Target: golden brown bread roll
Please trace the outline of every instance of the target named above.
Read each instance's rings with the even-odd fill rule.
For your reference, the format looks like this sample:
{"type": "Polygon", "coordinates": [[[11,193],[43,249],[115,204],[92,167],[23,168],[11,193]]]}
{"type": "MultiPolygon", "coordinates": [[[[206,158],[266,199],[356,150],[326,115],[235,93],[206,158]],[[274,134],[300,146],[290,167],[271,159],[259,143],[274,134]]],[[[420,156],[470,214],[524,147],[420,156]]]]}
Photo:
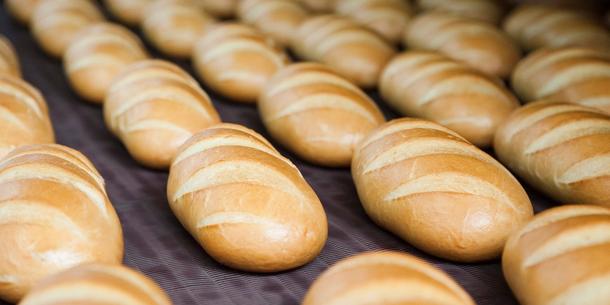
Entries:
{"type": "Polygon", "coordinates": [[[488,22],[495,24],[499,24],[502,19],[505,12],[503,3],[499,0],[417,0],[417,6],[424,11],[437,11],[488,22]]]}
{"type": "Polygon", "coordinates": [[[199,75],[207,85],[215,91],[237,102],[250,103],[255,103],[262,90],[271,77],[289,61],[288,57],[269,39],[255,29],[245,25],[236,23],[220,23],[211,26],[197,42],[195,48],[193,56],[193,63],[199,75]]]}
{"type": "Polygon", "coordinates": [[[118,18],[122,22],[133,26],[140,25],[144,17],[147,6],[151,4],[155,0],[103,0],[103,2],[106,7],[114,17],[118,18]]]}
{"type": "Polygon", "coordinates": [[[519,106],[517,99],[504,86],[502,81],[492,76],[488,76],[465,64],[454,61],[436,52],[422,51],[407,51],[395,57],[385,68],[380,81],[380,92],[385,101],[402,114],[408,116],[420,117],[434,121],[455,131],[472,143],[480,147],[486,147],[491,145],[495,131],[498,125],[507,118],[510,113],[519,106]]]}
{"type": "Polygon", "coordinates": [[[610,53],[579,47],[566,47],[554,49],[542,49],[535,51],[519,62],[512,75],[512,86],[523,100],[530,101],[546,98],[560,100],[596,108],[610,114],[610,53]]]}
{"type": "Polygon", "coordinates": [[[335,1],[337,0],[295,0],[305,7],[315,13],[329,13],[333,11],[335,1]]]}
{"type": "Polygon", "coordinates": [[[242,0],[238,7],[238,16],[242,21],[255,27],[263,33],[271,37],[280,45],[288,45],[295,34],[298,27],[307,17],[308,12],[297,3],[292,0],[242,0]]]}
{"type": "Polygon", "coordinates": [[[316,164],[327,166],[348,166],[357,143],[373,129],[384,122],[384,117],[373,101],[360,89],[325,66],[314,63],[299,63],[288,66],[276,74],[269,83],[259,100],[259,113],[267,129],[276,140],[303,159],[316,164]]]}
{"type": "Polygon", "coordinates": [[[360,87],[370,88],[376,86],[381,72],[384,66],[394,54],[395,50],[383,39],[363,26],[348,18],[335,15],[312,16],[301,24],[291,44],[294,51],[302,58],[313,61],[317,61],[327,65],[360,87]]]}
{"type": "Polygon", "coordinates": [[[340,261],[325,271],[312,285],[306,295],[302,305],[367,305],[371,304],[382,305],[400,304],[409,305],[476,305],[471,297],[457,283],[441,270],[430,264],[409,254],[391,251],[383,252],[370,252],[354,256],[340,261]]]}
{"type": "Polygon", "coordinates": [[[546,101],[539,101],[525,106],[514,112],[499,128],[495,136],[494,145],[497,157],[515,173],[550,196],[562,202],[574,202],[610,206],[610,117],[591,108],[565,103],[546,101]]]}
{"type": "Polygon", "coordinates": [[[37,5],[43,1],[39,0],[5,0],[5,5],[7,10],[16,20],[25,25],[29,25],[34,11],[37,5]]]}
{"type": "Polygon", "coordinates": [[[509,234],[529,220],[533,214],[531,204],[525,191],[516,179],[500,163],[449,129],[432,122],[406,118],[391,121],[372,132],[361,142],[355,152],[352,164],[352,175],[365,211],[377,224],[394,233],[416,247],[433,255],[460,262],[474,262],[495,258],[499,256],[509,234]]]}
{"type": "Polygon", "coordinates": [[[6,251],[0,251],[0,298],[10,302],[16,302],[37,282],[46,276],[86,262],[120,263],[123,256],[123,242],[121,226],[115,211],[106,194],[103,179],[89,160],[79,152],[64,146],[52,144],[23,146],[16,149],[0,160],[0,227],[0,247],[6,251]]]}
{"type": "Polygon", "coordinates": [[[256,132],[242,126],[231,124],[218,124],[197,134],[182,146],[171,167],[167,191],[170,207],[183,225],[197,240],[209,255],[222,264],[241,270],[260,272],[275,272],[298,267],[314,259],[324,246],[327,236],[327,223],[325,213],[319,199],[294,165],[273,148],[271,144],[256,132]]]}
{"type": "Polygon", "coordinates": [[[19,61],[14,48],[11,42],[4,36],[0,34],[0,74],[8,74],[17,77],[21,77],[21,71],[19,61]]]}
{"type": "Polygon", "coordinates": [[[34,287],[30,293],[18,304],[21,305],[92,304],[102,304],[125,305],[129,304],[150,305],[172,305],[171,301],[162,289],[150,278],[132,269],[119,265],[92,263],[78,266],[57,274],[47,277],[34,287]]]}
{"type": "Polygon", "coordinates": [[[610,209],[592,206],[573,205],[550,209],[539,214],[521,230],[510,236],[505,248],[502,261],[505,278],[522,305],[586,304],[591,305],[599,305],[610,304],[610,261],[607,256],[610,251],[610,209]]]}
{"type": "Polygon", "coordinates": [[[54,135],[50,120],[46,103],[39,91],[24,81],[16,77],[5,74],[0,74],[0,159],[15,148],[22,145],[33,144],[54,143],[54,135]]]}
{"type": "Polygon", "coordinates": [[[64,70],[71,85],[78,95],[90,102],[101,104],[113,78],[118,74],[129,64],[147,57],[146,51],[138,37],[122,26],[110,23],[100,23],[88,27],[79,32],[70,44],[64,55],[64,70]]]}
{"type": "Polygon", "coordinates": [[[453,59],[462,61],[479,70],[488,74],[498,76],[503,78],[509,76],[520,57],[520,52],[509,37],[491,24],[463,17],[454,16],[447,13],[432,12],[418,15],[409,25],[406,31],[405,42],[408,47],[415,49],[433,50],[438,51],[453,59]]]}
{"type": "Polygon", "coordinates": [[[41,48],[50,55],[56,57],[61,57],[64,53],[70,43],[80,30],[94,23],[101,22],[104,18],[94,3],[89,0],[44,0],[37,7],[34,13],[31,23],[31,27],[33,35],[41,48]]]}
{"type": "Polygon", "coordinates": [[[204,8],[205,11],[214,16],[221,18],[226,18],[233,17],[236,13],[237,7],[240,0],[193,0],[199,5],[204,8]]]}
{"type": "Polygon", "coordinates": [[[119,75],[114,79],[104,102],[104,118],[107,126],[115,135],[121,139],[132,156],[139,162],[149,167],[163,169],[168,168],[179,147],[195,133],[221,121],[208,96],[193,78],[176,65],[165,61],[157,60],[145,60],[130,65],[119,75]]]}

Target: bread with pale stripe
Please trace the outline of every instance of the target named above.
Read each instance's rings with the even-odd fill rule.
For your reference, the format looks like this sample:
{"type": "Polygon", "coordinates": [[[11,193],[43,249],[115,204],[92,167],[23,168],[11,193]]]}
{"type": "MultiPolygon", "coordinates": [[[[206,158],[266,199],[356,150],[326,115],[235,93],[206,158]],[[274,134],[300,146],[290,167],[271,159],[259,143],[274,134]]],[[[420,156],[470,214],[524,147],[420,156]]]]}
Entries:
{"type": "Polygon", "coordinates": [[[498,257],[510,233],[525,224],[532,216],[532,207],[526,192],[516,179],[496,160],[470,143],[453,131],[430,121],[404,118],[391,121],[373,131],[357,146],[352,163],[352,174],[358,194],[366,212],[377,224],[395,234],[416,247],[432,255],[459,262],[476,262],[498,257]]]}
{"type": "Polygon", "coordinates": [[[16,302],[23,297],[32,286],[46,276],[86,262],[120,263],[123,256],[123,242],[121,226],[115,211],[106,194],[103,179],[89,160],[77,151],[61,145],[50,144],[24,146],[17,148],[0,160],[0,248],[4,249],[0,254],[0,298],[9,302],[16,302]]]}
{"type": "Polygon", "coordinates": [[[14,48],[11,42],[4,36],[0,34],[0,74],[8,74],[17,77],[21,77],[21,71],[19,61],[14,48]]]}
{"type": "Polygon", "coordinates": [[[241,0],[238,9],[238,15],[241,21],[251,25],[255,27],[263,33],[274,39],[274,41],[281,45],[288,45],[295,34],[298,27],[308,16],[308,12],[301,6],[293,0],[241,0]]]}
{"type": "Polygon", "coordinates": [[[168,168],[179,147],[195,133],[211,125],[219,123],[220,119],[208,96],[194,79],[190,75],[174,64],[160,60],[144,60],[126,67],[125,71],[115,78],[109,90],[104,103],[104,118],[107,126],[125,145],[130,153],[138,162],[149,167],[163,169],[168,168]]]}
{"type": "Polygon", "coordinates": [[[595,108],[610,114],[610,53],[579,47],[565,47],[552,49],[545,48],[535,51],[519,62],[512,75],[512,86],[520,97],[527,102],[545,98],[560,100],[595,108]]]}
{"type": "Polygon", "coordinates": [[[284,68],[274,76],[265,89],[259,101],[259,113],[266,128],[275,139],[298,156],[312,163],[327,166],[349,166],[356,144],[372,130],[385,121],[383,115],[372,100],[360,89],[325,66],[317,63],[297,63],[284,68]]]}
{"type": "Polygon", "coordinates": [[[505,12],[505,8],[501,0],[417,0],[417,6],[424,11],[437,11],[488,22],[495,24],[499,24],[503,17],[505,12]]]}
{"type": "Polygon", "coordinates": [[[205,11],[212,15],[216,17],[223,18],[229,18],[235,16],[238,4],[240,0],[193,0],[199,5],[204,8],[205,11]]]}
{"type": "Polygon", "coordinates": [[[327,236],[327,222],[324,210],[317,196],[294,165],[284,157],[263,137],[250,129],[235,124],[218,124],[195,135],[182,146],[171,166],[167,191],[169,204],[175,215],[211,257],[223,264],[236,269],[254,272],[276,272],[298,267],[314,259],[324,246],[327,236]]]}
{"type": "Polygon", "coordinates": [[[276,72],[287,64],[289,60],[285,53],[270,39],[252,27],[241,24],[228,22],[212,25],[196,43],[193,56],[193,62],[197,72],[206,84],[215,91],[235,101],[245,103],[255,103],[261,92],[269,80],[276,72]]]}
{"type": "Polygon", "coordinates": [[[127,29],[119,25],[110,23],[100,23],[90,26],[80,31],[70,44],[64,55],[64,70],[72,87],[80,97],[90,102],[99,104],[103,102],[106,93],[114,77],[122,71],[129,64],[146,58],[147,54],[139,38],[127,29]]]}
{"type": "Polygon", "coordinates": [[[92,263],[78,266],[57,274],[47,277],[34,287],[30,293],[18,305],[46,305],[69,304],[124,305],[172,305],[171,301],[164,291],[151,279],[139,272],[125,266],[99,263],[92,263]]]}
{"type": "Polygon", "coordinates": [[[514,112],[499,128],[495,136],[494,145],[497,157],[514,172],[530,184],[545,192],[549,196],[565,203],[573,202],[610,206],[610,117],[592,108],[572,104],[549,101],[539,101],[527,105],[514,112]]]}
{"type": "Polygon", "coordinates": [[[156,0],[103,0],[104,4],[111,14],[122,22],[132,26],[140,25],[144,17],[147,6],[156,0]]]}
{"type": "Polygon", "coordinates": [[[295,0],[305,7],[311,11],[315,13],[329,13],[333,11],[335,0],[295,0]]]}
{"type": "Polygon", "coordinates": [[[408,26],[405,37],[405,43],[409,48],[438,51],[455,60],[462,61],[479,70],[488,74],[503,77],[508,77],[520,58],[520,50],[507,35],[491,24],[481,21],[439,12],[431,12],[418,15],[408,26]]]}
{"type": "Polygon", "coordinates": [[[606,305],[610,303],[610,261],[607,256],[610,251],[610,208],[582,205],[572,205],[549,209],[535,216],[533,220],[509,238],[503,254],[502,263],[505,279],[522,305],[544,305],[567,304],[606,305]]]}
{"type": "Polygon", "coordinates": [[[5,6],[7,10],[12,16],[14,18],[21,23],[28,26],[32,18],[33,13],[36,7],[42,0],[5,0],[5,6]]]}
{"type": "Polygon", "coordinates": [[[452,279],[445,272],[426,262],[409,254],[392,251],[362,253],[340,261],[325,271],[314,282],[306,294],[302,305],[392,305],[397,304],[412,305],[476,305],[471,297],[452,279]]]}
{"type": "Polygon", "coordinates": [[[519,106],[517,99],[506,89],[501,80],[483,73],[463,63],[457,62],[436,52],[422,51],[407,51],[395,57],[385,68],[380,81],[380,91],[384,100],[403,115],[424,118],[438,123],[455,131],[472,143],[480,147],[490,146],[497,126],[508,117],[511,112],[519,106]]]}

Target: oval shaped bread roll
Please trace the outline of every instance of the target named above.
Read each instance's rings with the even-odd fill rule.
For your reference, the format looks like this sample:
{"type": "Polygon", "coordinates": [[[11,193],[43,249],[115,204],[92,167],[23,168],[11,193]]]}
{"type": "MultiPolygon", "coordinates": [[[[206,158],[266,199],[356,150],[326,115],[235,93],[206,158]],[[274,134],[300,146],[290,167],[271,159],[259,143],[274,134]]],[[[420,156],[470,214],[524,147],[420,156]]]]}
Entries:
{"type": "Polygon", "coordinates": [[[129,64],[147,57],[146,51],[138,37],[122,26],[110,23],[100,23],[88,27],[78,33],[69,46],[64,55],[64,70],[71,85],[78,95],[90,102],[99,104],[103,102],[106,93],[114,77],[122,71],[129,64]]]}
{"type": "Polygon", "coordinates": [[[257,272],[276,272],[301,266],[314,259],[324,246],[327,236],[327,223],[325,213],[319,199],[294,165],[273,148],[271,144],[256,132],[242,126],[230,124],[218,124],[197,134],[182,146],[171,167],[167,191],[170,206],[176,216],[184,226],[197,240],[209,255],[222,264],[241,270],[257,272]]]}
{"type": "Polygon", "coordinates": [[[329,13],[333,11],[335,1],[337,0],[295,0],[305,7],[315,13],[329,13]]]}
{"type": "Polygon", "coordinates": [[[327,65],[360,87],[370,88],[376,86],[383,67],[396,52],[385,40],[349,18],[332,15],[312,16],[301,24],[291,44],[294,51],[302,58],[313,61],[317,61],[327,65]]]}
{"type": "Polygon", "coordinates": [[[147,6],[154,2],[156,0],[103,0],[104,4],[113,16],[119,19],[120,21],[129,25],[135,26],[140,25],[144,17],[147,6]]]}
{"type": "Polygon", "coordinates": [[[372,100],[360,89],[321,64],[311,63],[299,63],[288,66],[276,74],[266,88],[259,101],[259,113],[267,129],[276,140],[303,159],[316,164],[327,166],[349,166],[355,145],[372,130],[385,121],[383,115],[372,100]]]}
{"type": "Polygon", "coordinates": [[[511,235],[504,251],[502,262],[505,278],[522,305],[584,304],[593,305],[610,304],[610,261],[607,256],[610,251],[610,209],[592,206],[574,205],[549,209],[539,214],[521,230],[511,235]]]}
{"type": "Polygon", "coordinates": [[[488,74],[498,76],[503,78],[509,76],[520,57],[520,52],[509,37],[491,24],[463,17],[454,16],[447,13],[432,12],[418,15],[409,25],[406,31],[405,42],[409,48],[438,51],[455,60],[462,61],[479,70],[488,74]]]}
{"type": "Polygon", "coordinates": [[[308,12],[297,3],[291,0],[242,0],[238,7],[238,16],[242,21],[255,27],[263,33],[274,39],[274,41],[281,45],[288,45],[295,34],[298,27],[307,17],[308,12]]]}
{"type": "Polygon", "coordinates": [[[21,146],[0,160],[0,224],[0,247],[6,251],[0,251],[0,298],[12,303],[18,301],[33,285],[46,276],[86,262],[120,263],[123,256],[123,242],[121,226],[115,211],[106,194],[103,179],[89,160],[79,152],[64,146],[52,144],[21,146]]]}
{"type": "Polygon", "coordinates": [[[417,6],[424,11],[436,11],[488,22],[495,24],[499,24],[505,13],[502,1],[498,0],[417,0],[417,6]]]}
{"type": "Polygon", "coordinates": [[[108,92],[104,105],[104,118],[107,126],[125,145],[132,156],[139,162],[149,167],[162,169],[168,168],[179,147],[195,133],[221,121],[208,96],[193,78],[176,65],[165,61],[157,60],[146,60],[129,65],[123,73],[115,78],[108,92]]]}
{"type": "Polygon", "coordinates": [[[39,91],[24,81],[16,77],[4,74],[0,74],[0,159],[15,148],[22,145],[52,143],[55,141],[46,103],[39,91]]]}
{"type": "Polygon", "coordinates": [[[352,162],[352,173],[358,194],[366,212],[376,223],[422,250],[436,256],[459,262],[474,262],[496,258],[500,254],[509,234],[529,220],[533,214],[531,204],[525,191],[516,179],[496,160],[465,140],[456,133],[440,125],[427,121],[406,118],[391,121],[369,134],[358,146],[352,162]]]}
{"type": "Polygon", "coordinates": [[[271,77],[289,61],[288,56],[269,39],[256,30],[248,26],[236,23],[222,23],[211,26],[199,40],[196,44],[193,56],[193,63],[198,73],[205,83],[215,91],[235,101],[245,103],[255,103],[261,92],[271,77]]]}
{"type": "Polygon", "coordinates": [[[540,49],[530,54],[517,65],[512,76],[512,86],[523,100],[530,101],[546,98],[560,100],[596,108],[610,115],[610,53],[579,47],[567,47],[554,49],[540,49]]]}
{"type": "Polygon", "coordinates": [[[454,61],[438,53],[425,51],[407,51],[395,57],[385,68],[380,81],[380,91],[383,98],[394,108],[404,115],[420,117],[434,121],[455,131],[472,143],[480,147],[486,147],[491,145],[495,131],[498,125],[507,118],[510,113],[519,106],[517,99],[504,86],[501,80],[484,74],[465,64],[454,61]]]}
{"type": "Polygon", "coordinates": [[[16,20],[25,25],[29,25],[34,11],[37,5],[43,1],[39,0],[5,0],[5,5],[7,10],[16,20]]]}
{"type": "Polygon", "coordinates": [[[14,48],[11,42],[4,36],[0,34],[0,74],[8,74],[17,77],[21,77],[21,71],[19,61],[14,48]]]}
{"type": "Polygon", "coordinates": [[[50,55],[56,57],[61,57],[64,53],[70,43],[80,30],[92,24],[102,21],[104,17],[95,5],[89,0],[45,0],[40,3],[35,10],[31,24],[32,33],[41,48],[50,55]]]}
{"type": "Polygon", "coordinates": [[[525,106],[514,112],[499,128],[495,136],[494,147],[498,158],[519,176],[551,197],[563,202],[573,202],[610,206],[610,117],[587,107],[571,104],[547,101],[539,101],[525,106]]]}
{"type": "Polygon", "coordinates": [[[205,11],[214,16],[221,18],[226,18],[233,17],[236,13],[238,4],[240,0],[195,0],[200,6],[204,8],[205,11]]]}
{"type": "Polygon", "coordinates": [[[378,304],[382,305],[399,304],[436,305],[476,305],[471,297],[452,279],[445,272],[426,262],[409,254],[391,251],[371,252],[357,255],[340,261],[325,271],[312,285],[305,296],[302,305],[313,305],[344,304],[359,305],[378,304]]]}
{"type": "Polygon", "coordinates": [[[132,269],[118,265],[92,263],[75,267],[63,272],[47,277],[34,287],[30,293],[18,304],[25,305],[85,304],[130,304],[153,305],[172,305],[171,301],[164,291],[150,278],[132,269]]]}

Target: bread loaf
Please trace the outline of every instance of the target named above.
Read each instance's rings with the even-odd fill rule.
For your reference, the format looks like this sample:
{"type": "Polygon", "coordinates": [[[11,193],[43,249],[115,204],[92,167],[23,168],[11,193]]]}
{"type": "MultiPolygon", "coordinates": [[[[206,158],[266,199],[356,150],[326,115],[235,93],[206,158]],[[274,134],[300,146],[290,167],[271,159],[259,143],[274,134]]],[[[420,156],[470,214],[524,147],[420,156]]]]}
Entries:
{"type": "Polygon", "coordinates": [[[237,7],[240,0],[194,0],[202,7],[203,7],[205,11],[214,16],[221,18],[226,18],[233,17],[236,13],[237,7]]]}
{"type": "Polygon", "coordinates": [[[16,20],[25,25],[29,25],[34,11],[36,7],[42,0],[5,0],[5,5],[7,10],[16,20]]]}
{"type": "Polygon", "coordinates": [[[64,56],[64,69],[72,87],[76,93],[89,102],[102,103],[112,80],[126,65],[146,58],[147,54],[138,37],[122,26],[110,23],[101,23],[87,27],[79,32],[70,44],[64,56]]]}
{"type": "Polygon", "coordinates": [[[523,100],[530,101],[546,98],[560,100],[596,108],[610,115],[610,53],[579,47],[566,47],[554,49],[540,49],[530,54],[517,65],[512,76],[512,86],[523,100]]]}
{"type": "Polygon", "coordinates": [[[499,128],[495,137],[494,146],[498,158],[514,172],[528,182],[544,192],[551,197],[566,203],[573,202],[610,206],[610,117],[591,108],[571,104],[546,101],[539,101],[525,106],[514,112],[499,128]]]}
{"type": "Polygon", "coordinates": [[[171,300],[156,283],[144,275],[127,267],[116,265],[96,263],[97,264],[85,264],[48,277],[35,286],[19,305],[45,305],[68,304],[128,304],[151,305],[172,305],[171,300]]]}
{"type": "Polygon", "coordinates": [[[0,74],[8,74],[17,77],[21,77],[21,73],[19,61],[14,48],[9,40],[4,36],[0,34],[0,74]]]}
{"type": "Polygon", "coordinates": [[[101,22],[104,18],[94,3],[89,0],[44,0],[37,7],[34,13],[31,23],[31,27],[33,35],[41,48],[50,55],[56,57],[62,57],[68,46],[80,30],[94,23],[101,22]]]}
{"type": "Polygon", "coordinates": [[[433,50],[438,51],[453,59],[462,61],[479,70],[488,74],[498,76],[503,78],[509,76],[513,68],[520,58],[520,52],[509,37],[491,24],[463,17],[453,16],[447,13],[432,12],[418,15],[410,24],[406,31],[405,42],[407,46],[414,49],[433,50]]]}
{"type": "Polygon", "coordinates": [[[201,38],[197,41],[193,56],[194,65],[199,75],[208,86],[217,92],[237,102],[250,103],[255,103],[262,90],[273,74],[288,63],[288,58],[272,41],[256,30],[248,26],[236,23],[220,23],[210,27],[201,38]]]}
{"type": "Polygon", "coordinates": [[[408,254],[388,251],[389,252],[371,252],[357,255],[343,260],[337,263],[324,272],[313,284],[308,291],[302,305],[337,305],[344,304],[357,305],[374,304],[383,305],[398,304],[437,305],[443,304],[460,305],[475,305],[474,301],[457,283],[441,270],[422,260],[408,254]]]}
{"type": "Polygon", "coordinates": [[[329,13],[333,11],[334,5],[334,3],[338,0],[295,0],[297,1],[302,5],[308,9],[315,13],[329,13]]]}
{"type": "Polygon", "coordinates": [[[504,86],[500,79],[488,76],[465,64],[454,61],[436,52],[422,51],[407,51],[395,57],[385,68],[380,81],[380,91],[382,96],[389,104],[403,115],[426,118],[454,130],[470,142],[480,147],[486,147],[491,145],[496,128],[519,104],[516,98],[504,86]]]}
{"type": "Polygon", "coordinates": [[[112,15],[120,20],[120,21],[129,25],[135,26],[140,25],[144,17],[147,6],[154,2],[156,0],[103,0],[103,2],[112,15]]]}
{"type": "Polygon", "coordinates": [[[424,11],[433,11],[442,12],[483,21],[489,22],[493,24],[499,24],[502,19],[505,12],[503,4],[501,0],[417,0],[417,6],[424,11]]]}
{"type": "Polygon", "coordinates": [[[158,60],[145,60],[133,64],[127,67],[124,72],[115,78],[108,92],[104,105],[104,118],[107,126],[115,135],[121,139],[132,156],[139,162],[149,167],[163,169],[168,168],[179,147],[195,133],[221,121],[209,98],[194,79],[179,67],[169,62],[158,60]]]}
{"type": "Polygon", "coordinates": [[[298,63],[287,67],[277,73],[269,83],[259,101],[259,113],[267,129],[276,140],[303,159],[316,164],[327,166],[348,166],[357,143],[373,129],[384,122],[384,117],[372,100],[360,89],[321,64],[309,63],[298,63]]]}
{"type": "Polygon", "coordinates": [[[298,27],[307,17],[308,13],[302,6],[292,0],[242,0],[238,7],[238,16],[242,21],[255,27],[263,33],[274,39],[274,41],[280,45],[288,45],[295,34],[298,27]]]}
{"type": "Polygon", "coordinates": [[[37,282],[46,276],[86,262],[120,263],[123,256],[123,243],[121,226],[115,211],[106,194],[103,179],[88,159],[79,152],[64,146],[52,144],[23,146],[14,150],[0,161],[0,228],[0,257],[0,298],[10,302],[16,302],[37,282]]]}
{"type": "Polygon", "coordinates": [[[22,145],[42,143],[54,143],[54,135],[45,101],[39,91],[24,81],[16,77],[5,74],[0,74],[0,159],[15,148],[22,145]]]}
{"type": "Polygon", "coordinates": [[[531,204],[525,191],[516,179],[497,161],[452,131],[432,122],[407,118],[394,120],[371,132],[359,145],[355,152],[352,164],[352,174],[358,194],[366,212],[377,224],[422,250],[436,256],[459,262],[473,262],[491,259],[499,256],[509,234],[529,220],[533,214],[531,204]]]}
{"type": "Polygon", "coordinates": [[[520,303],[524,305],[579,304],[596,305],[610,304],[610,261],[607,256],[610,251],[610,210],[606,208],[581,205],[577,205],[554,208],[541,213],[519,231],[511,235],[504,251],[502,262],[505,277],[520,303]]]}
{"type": "Polygon", "coordinates": [[[327,65],[360,87],[370,88],[376,86],[382,69],[395,53],[394,49],[383,39],[371,31],[348,18],[334,15],[323,15],[311,17],[301,24],[291,44],[294,51],[302,58],[313,61],[317,61],[327,65]]]}
{"type": "Polygon", "coordinates": [[[272,145],[256,132],[238,125],[220,123],[197,134],[182,146],[171,167],[167,191],[170,207],[183,225],[197,240],[209,255],[222,264],[241,270],[257,272],[275,272],[298,267],[314,259],[324,246],[327,236],[327,223],[325,213],[319,199],[294,165],[274,149],[272,145]]]}

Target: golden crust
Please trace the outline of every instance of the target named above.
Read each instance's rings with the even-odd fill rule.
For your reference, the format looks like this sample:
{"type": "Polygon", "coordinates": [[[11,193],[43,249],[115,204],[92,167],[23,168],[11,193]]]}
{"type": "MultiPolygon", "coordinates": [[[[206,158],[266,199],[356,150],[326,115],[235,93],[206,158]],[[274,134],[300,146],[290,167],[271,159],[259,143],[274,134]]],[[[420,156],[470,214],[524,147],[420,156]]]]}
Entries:
{"type": "Polygon", "coordinates": [[[114,16],[120,20],[120,21],[129,25],[136,26],[140,25],[144,16],[147,6],[154,2],[156,0],[103,0],[104,4],[112,14],[114,16]]]}
{"type": "Polygon", "coordinates": [[[197,4],[201,6],[206,12],[216,17],[223,18],[229,18],[235,16],[239,0],[194,0],[197,4]]]}
{"type": "Polygon", "coordinates": [[[10,40],[4,36],[0,34],[0,74],[8,74],[17,77],[21,77],[21,73],[19,61],[14,48],[10,40]]]}
{"type": "Polygon", "coordinates": [[[8,11],[16,20],[25,25],[29,25],[32,18],[33,13],[37,5],[43,1],[39,0],[6,0],[5,3],[6,8],[8,11]]]}
{"type": "Polygon", "coordinates": [[[243,0],[239,2],[238,11],[238,16],[242,22],[249,24],[255,27],[263,33],[274,39],[274,41],[280,45],[288,45],[295,34],[298,27],[308,16],[308,12],[297,3],[291,0],[243,0]]]}
{"type": "Polygon", "coordinates": [[[417,0],[417,6],[424,11],[435,11],[452,14],[458,16],[465,17],[477,20],[484,21],[494,24],[499,24],[505,13],[505,8],[501,0],[431,0],[417,0]]]}

